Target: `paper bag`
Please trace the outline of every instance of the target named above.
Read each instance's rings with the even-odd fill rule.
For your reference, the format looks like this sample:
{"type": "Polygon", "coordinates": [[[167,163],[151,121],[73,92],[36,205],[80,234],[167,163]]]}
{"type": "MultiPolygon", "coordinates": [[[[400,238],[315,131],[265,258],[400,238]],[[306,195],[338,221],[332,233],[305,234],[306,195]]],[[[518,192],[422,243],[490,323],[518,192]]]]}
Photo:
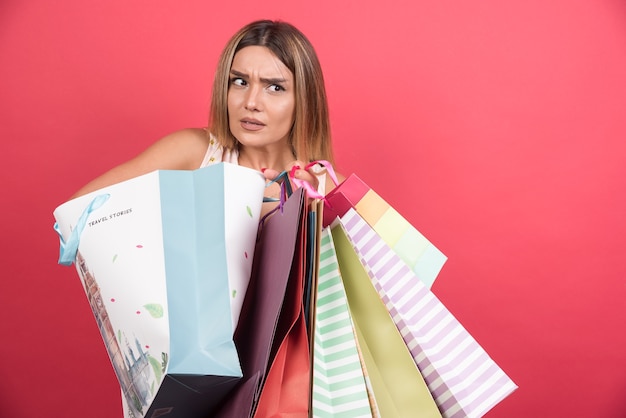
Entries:
{"type": "MultiPolygon", "coordinates": [[[[311,279],[312,261],[309,257],[312,255],[309,237],[314,234],[314,230],[309,229],[310,213],[301,219],[292,268],[274,342],[273,350],[275,354],[262,389],[254,416],[258,418],[283,417],[307,417],[309,408],[310,382],[310,353],[304,297],[305,277],[311,279]]],[[[259,259],[260,263],[274,261],[259,259]]]]}
{"type": "Polygon", "coordinates": [[[74,260],[125,398],[126,416],[141,417],[161,416],[184,417],[210,413],[220,404],[242,375],[233,335],[249,280],[264,186],[262,174],[249,169],[225,163],[193,171],[156,171],[74,199],[58,207],[54,213],[62,244],[61,260],[66,263],[74,260]]]}
{"type": "Polygon", "coordinates": [[[351,315],[353,319],[359,345],[381,417],[408,418],[418,417],[429,418],[442,417],[401,335],[373,286],[342,226],[338,224],[332,227],[332,234],[337,254],[341,275],[343,279],[351,315]]]}
{"type": "Polygon", "coordinates": [[[256,406],[270,365],[274,360],[278,347],[273,347],[275,341],[279,342],[284,340],[288,330],[277,328],[293,266],[299,235],[305,214],[303,190],[297,190],[285,203],[283,208],[264,221],[260,230],[254,258],[253,271],[249,289],[246,295],[239,323],[235,335],[235,341],[239,351],[244,377],[214,416],[222,418],[251,417],[256,406]]]}
{"type": "Polygon", "coordinates": [[[517,388],[508,376],[504,373],[449,311],[377,234],[354,210],[350,208],[340,221],[380,297],[383,301],[411,351],[412,355],[444,417],[480,417],[517,388]]]}
{"type": "Polygon", "coordinates": [[[315,315],[314,350],[312,401],[312,413],[315,418],[339,416],[346,418],[362,418],[373,417],[364,375],[359,355],[356,338],[332,238],[329,227],[322,230],[319,260],[320,267],[317,288],[317,297],[315,315]]]}
{"type": "Polygon", "coordinates": [[[429,289],[438,275],[447,259],[445,255],[431,243],[414,227],[381,197],[356,175],[352,174],[343,182],[326,196],[327,204],[324,211],[324,225],[330,225],[336,217],[344,215],[348,209],[354,208],[415,273],[429,289]]]}

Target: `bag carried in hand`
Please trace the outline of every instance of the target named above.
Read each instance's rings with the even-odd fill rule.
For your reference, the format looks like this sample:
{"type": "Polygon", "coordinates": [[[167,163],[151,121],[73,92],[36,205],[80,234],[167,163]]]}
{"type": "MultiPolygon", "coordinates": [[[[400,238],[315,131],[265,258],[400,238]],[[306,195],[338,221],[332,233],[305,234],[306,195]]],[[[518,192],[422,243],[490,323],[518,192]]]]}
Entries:
{"type": "Polygon", "coordinates": [[[349,307],[365,369],[371,383],[371,391],[380,417],[410,418],[415,417],[441,418],[440,412],[398,329],[390,316],[386,306],[380,298],[369,279],[367,273],[341,225],[333,225],[332,234],[335,245],[339,267],[345,288],[349,307]]]}
{"type": "Polygon", "coordinates": [[[76,265],[124,396],[125,416],[134,417],[168,416],[173,417],[209,416],[243,376],[233,338],[250,275],[265,181],[261,174],[253,170],[224,163],[192,171],[156,171],[91,193],[65,203],[55,210],[56,228],[61,237],[61,263],[76,265]]]}
{"type": "Polygon", "coordinates": [[[319,259],[320,266],[317,287],[317,297],[315,311],[313,363],[312,413],[315,418],[338,416],[349,418],[373,418],[372,409],[377,407],[371,404],[368,394],[366,373],[362,365],[356,336],[336,255],[336,251],[329,227],[322,229],[319,259]]]}
{"type": "MultiPolygon", "coordinates": [[[[277,325],[277,329],[272,349],[273,357],[253,416],[258,418],[275,417],[304,417],[308,416],[310,386],[310,356],[309,339],[307,333],[307,319],[305,313],[305,302],[304,295],[307,265],[310,260],[307,257],[307,243],[309,239],[308,216],[302,216],[299,225],[297,242],[289,276],[285,297],[277,325]]],[[[275,258],[262,258],[259,263],[275,263],[275,258]]],[[[298,199],[297,193],[291,197],[298,199]]]]}
{"type": "MultiPolygon", "coordinates": [[[[253,273],[235,336],[235,340],[239,351],[244,376],[217,413],[211,416],[219,418],[246,417],[253,416],[263,395],[262,391],[270,373],[272,374],[268,391],[272,391],[274,403],[261,405],[264,414],[271,410],[286,405],[280,404],[281,396],[282,377],[295,371],[298,376],[298,368],[285,369],[286,351],[309,354],[305,346],[304,351],[287,343],[294,341],[302,341],[301,328],[293,325],[302,303],[302,290],[299,291],[300,300],[294,299],[301,283],[288,283],[301,274],[299,263],[302,255],[299,249],[304,239],[302,232],[305,213],[305,200],[303,190],[299,189],[286,201],[281,209],[262,222],[254,257],[253,273]],[[279,362],[274,364],[277,357],[279,362]]],[[[304,370],[305,375],[308,381],[308,370],[304,370]]],[[[308,400],[304,398],[304,406],[308,405],[308,400]]],[[[309,359],[305,359],[305,368],[309,359]]],[[[295,365],[300,366],[302,361],[295,365]]]]}
{"type": "Polygon", "coordinates": [[[353,173],[326,196],[327,204],[324,211],[324,225],[330,225],[337,216],[343,216],[349,209],[353,208],[412,270],[426,287],[430,288],[447,260],[446,256],[428,240],[379,195],[362,180],[353,173]]]}
{"type": "Polygon", "coordinates": [[[339,221],[378,294],[386,306],[421,372],[444,418],[480,417],[517,388],[513,382],[498,366],[459,322],[413,272],[354,210],[350,209],[339,221]]]}

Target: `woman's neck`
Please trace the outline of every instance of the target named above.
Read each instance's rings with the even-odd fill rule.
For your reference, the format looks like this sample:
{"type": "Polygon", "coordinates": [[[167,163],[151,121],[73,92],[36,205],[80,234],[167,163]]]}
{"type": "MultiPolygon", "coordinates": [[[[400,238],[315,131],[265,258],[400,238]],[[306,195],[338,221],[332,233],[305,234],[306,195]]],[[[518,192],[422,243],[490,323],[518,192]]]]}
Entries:
{"type": "Polygon", "coordinates": [[[289,163],[293,162],[295,158],[292,152],[288,147],[272,148],[256,148],[247,146],[241,146],[239,150],[238,160],[238,164],[243,166],[261,171],[263,169],[272,169],[280,172],[286,169],[289,163]]]}

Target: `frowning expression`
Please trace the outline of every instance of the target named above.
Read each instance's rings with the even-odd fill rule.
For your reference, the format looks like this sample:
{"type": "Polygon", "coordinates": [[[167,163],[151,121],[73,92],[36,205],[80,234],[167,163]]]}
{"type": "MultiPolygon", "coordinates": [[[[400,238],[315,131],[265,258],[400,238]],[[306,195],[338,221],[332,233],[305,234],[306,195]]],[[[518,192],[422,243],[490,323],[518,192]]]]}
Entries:
{"type": "Polygon", "coordinates": [[[288,144],[290,131],[294,121],[295,99],[294,75],[268,48],[261,46],[248,46],[240,50],[235,54],[231,68],[228,98],[229,127],[234,137],[244,146],[259,147],[288,144]]]}

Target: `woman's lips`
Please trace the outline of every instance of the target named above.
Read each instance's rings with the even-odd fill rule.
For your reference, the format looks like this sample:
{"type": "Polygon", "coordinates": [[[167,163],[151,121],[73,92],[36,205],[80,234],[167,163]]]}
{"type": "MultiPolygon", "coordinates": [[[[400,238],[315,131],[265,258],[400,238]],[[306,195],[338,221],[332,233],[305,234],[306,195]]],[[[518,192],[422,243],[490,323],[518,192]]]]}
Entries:
{"type": "Polygon", "coordinates": [[[265,125],[261,122],[255,119],[243,118],[245,119],[240,120],[240,124],[243,129],[250,131],[257,131],[262,129],[265,125]]]}

